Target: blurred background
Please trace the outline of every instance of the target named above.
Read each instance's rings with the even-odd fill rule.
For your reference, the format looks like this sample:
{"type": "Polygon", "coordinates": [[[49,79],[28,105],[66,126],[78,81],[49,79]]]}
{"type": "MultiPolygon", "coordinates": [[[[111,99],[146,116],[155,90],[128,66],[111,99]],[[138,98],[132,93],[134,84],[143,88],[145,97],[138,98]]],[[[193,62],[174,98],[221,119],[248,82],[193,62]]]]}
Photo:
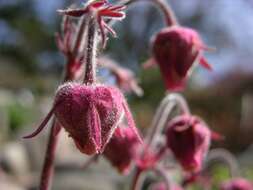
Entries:
{"type": "MultiPolygon", "coordinates": [[[[81,5],[82,1],[68,0],[32,0],[0,0],[0,189],[16,190],[35,189],[37,184],[45,150],[48,130],[43,131],[38,137],[25,141],[21,137],[37,125],[46,114],[52,103],[55,90],[61,81],[64,58],[57,50],[54,37],[55,32],[59,30],[61,18],[56,12],[57,9],[62,9],[73,3],[81,5]]],[[[224,141],[214,143],[212,147],[224,147],[234,153],[242,166],[243,172],[249,179],[253,179],[253,83],[253,47],[252,43],[253,35],[253,2],[249,0],[168,0],[181,24],[198,30],[207,46],[216,48],[215,52],[206,53],[205,56],[213,67],[214,72],[209,72],[199,67],[193,72],[188,86],[184,93],[193,113],[202,116],[213,130],[218,132],[226,137],[224,141]]],[[[161,14],[150,4],[141,2],[128,9],[126,19],[114,26],[118,34],[118,38],[110,40],[105,52],[123,66],[132,69],[136,74],[144,91],[144,96],[140,98],[133,95],[127,95],[134,114],[135,119],[142,131],[146,131],[157,106],[165,94],[165,89],[158,69],[144,70],[140,66],[150,57],[150,38],[164,26],[161,14]]],[[[105,160],[100,161],[98,165],[89,167],[89,174],[79,169],[78,165],[82,164],[87,157],[79,153],[72,145],[72,141],[68,139],[66,134],[62,134],[56,162],[57,173],[53,189],[67,190],[92,189],[118,189],[119,187],[127,189],[130,179],[118,175],[105,160]],[[94,184],[94,180],[100,180],[100,182],[94,184]]],[[[221,178],[227,175],[220,171],[221,178]]]]}

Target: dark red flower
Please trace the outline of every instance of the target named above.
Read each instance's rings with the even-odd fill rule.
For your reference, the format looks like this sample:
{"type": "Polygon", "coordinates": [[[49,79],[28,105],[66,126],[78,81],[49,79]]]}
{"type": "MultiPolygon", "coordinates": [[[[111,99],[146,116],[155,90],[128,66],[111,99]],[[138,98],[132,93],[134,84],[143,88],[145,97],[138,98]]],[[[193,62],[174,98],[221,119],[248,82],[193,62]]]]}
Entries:
{"type": "Polygon", "coordinates": [[[179,90],[183,89],[187,77],[190,73],[190,69],[191,69],[195,61],[199,61],[201,65],[210,70],[211,68],[202,54],[203,50],[206,50],[207,48],[202,41],[198,33],[194,30],[189,28],[178,26],[173,26],[162,29],[158,34],[155,35],[153,43],[153,55],[154,59],[148,63],[154,64],[154,63],[158,64],[167,89],[170,90],[179,90]]]}
{"type": "Polygon", "coordinates": [[[166,132],[167,140],[167,145],[171,150],[176,158],[182,166],[184,170],[192,172],[198,172],[202,167],[202,162],[208,151],[210,142],[211,135],[210,131],[204,122],[199,118],[195,116],[185,115],[181,115],[173,119],[169,124],[166,132]]]}
{"type": "Polygon", "coordinates": [[[110,141],[106,147],[104,152],[103,155],[110,161],[113,166],[117,168],[119,172],[125,175],[129,173],[131,167],[131,163],[135,160],[137,155],[138,149],[140,142],[136,135],[131,129],[124,126],[120,126],[120,127],[116,129],[110,141]]]}
{"type": "Polygon", "coordinates": [[[101,85],[87,85],[76,83],[67,83],[60,86],[57,91],[53,108],[46,118],[35,132],[25,137],[28,138],[35,136],[42,130],[49,119],[52,115],[54,113],[57,119],[73,139],[78,149],[83,153],[87,154],[102,153],[106,145],[109,141],[122,119],[124,114],[130,128],[140,141],[141,141],[130,111],[122,93],[117,88],[101,85]]]}
{"type": "Polygon", "coordinates": [[[253,190],[253,186],[252,182],[249,181],[245,179],[241,178],[235,178],[230,180],[229,180],[223,183],[222,184],[220,190],[253,190]]]}
{"type": "Polygon", "coordinates": [[[100,29],[103,47],[105,47],[106,39],[106,34],[105,29],[109,32],[114,36],[116,36],[116,32],[103,20],[104,16],[105,18],[114,19],[124,19],[126,14],[122,11],[127,7],[120,5],[122,6],[114,6],[110,4],[109,4],[107,0],[98,0],[96,1],[87,1],[89,2],[83,6],[85,7],[78,9],[72,9],[70,8],[66,10],[59,10],[57,11],[66,15],[76,17],[80,17],[86,14],[93,13],[91,12],[96,13],[97,21],[100,29]]]}

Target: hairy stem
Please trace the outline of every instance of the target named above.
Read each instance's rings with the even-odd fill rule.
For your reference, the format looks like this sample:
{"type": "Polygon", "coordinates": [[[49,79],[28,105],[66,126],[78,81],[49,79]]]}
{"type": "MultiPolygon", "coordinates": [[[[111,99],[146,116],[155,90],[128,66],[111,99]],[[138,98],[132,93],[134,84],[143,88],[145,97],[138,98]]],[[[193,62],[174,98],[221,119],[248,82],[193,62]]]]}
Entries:
{"type": "MultiPolygon", "coordinates": [[[[54,118],[50,132],[47,148],[45,155],[45,157],[42,171],[41,176],[39,190],[48,190],[50,189],[54,174],[54,166],[55,154],[59,137],[59,136],[61,129],[61,128],[58,122],[57,124],[56,118],[54,118]]],[[[80,22],[79,28],[76,35],[76,38],[73,49],[74,53],[73,56],[78,56],[79,53],[82,48],[81,45],[82,40],[84,36],[85,28],[85,20],[83,17],[80,22]]],[[[67,64],[65,68],[66,70],[65,75],[63,78],[63,83],[70,80],[74,80],[75,75],[69,75],[70,71],[68,69],[71,67],[68,67],[72,60],[67,60],[67,64]]]]}
{"type": "Polygon", "coordinates": [[[97,27],[94,15],[91,15],[88,21],[87,38],[86,45],[85,64],[86,65],[84,81],[85,84],[92,84],[96,79],[96,60],[97,42],[97,38],[96,40],[97,34],[97,27]]]}
{"type": "Polygon", "coordinates": [[[49,139],[45,156],[45,158],[41,175],[40,185],[39,189],[42,190],[49,190],[51,186],[52,180],[54,173],[54,163],[56,148],[61,128],[57,122],[56,119],[54,119],[51,127],[49,139]]]}

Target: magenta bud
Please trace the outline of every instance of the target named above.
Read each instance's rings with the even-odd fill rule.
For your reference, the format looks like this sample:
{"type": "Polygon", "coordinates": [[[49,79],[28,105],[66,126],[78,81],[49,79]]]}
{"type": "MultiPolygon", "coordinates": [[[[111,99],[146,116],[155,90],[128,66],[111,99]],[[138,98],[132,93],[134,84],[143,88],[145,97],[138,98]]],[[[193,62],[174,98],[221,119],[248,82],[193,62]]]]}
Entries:
{"type": "Polygon", "coordinates": [[[173,153],[175,157],[179,162],[184,170],[191,172],[196,172],[200,171],[202,167],[202,163],[209,149],[210,141],[211,137],[211,133],[209,129],[203,121],[199,118],[195,116],[187,115],[176,116],[170,123],[169,121],[168,127],[166,132],[167,140],[167,145],[173,153]]]}
{"type": "Polygon", "coordinates": [[[37,135],[43,130],[54,113],[60,124],[69,134],[73,139],[77,147],[81,152],[89,155],[103,152],[106,145],[109,141],[113,134],[115,129],[116,129],[124,116],[127,122],[128,126],[136,136],[140,143],[142,143],[142,139],[140,136],[127,103],[122,93],[115,87],[100,85],[87,85],[76,83],[70,83],[72,82],[61,85],[57,90],[54,104],[50,111],[36,130],[28,135],[24,136],[24,138],[31,138],[37,135]]]}
{"type": "Polygon", "coordinates": [[[127,175],[130,171],[131,165],[132,163],[136,158],[138,151],[140,143],[140,142],[135,133],[129,128],[124,126],[120,126],[120,127],[116,129],[110,141],[107,145],[103,154],[111,163],[113,166],[117,168],[119,172],[125,175],[127,175]]]}
{"type": "Polygon", "coordinates": [[[116,128],[125,114],[129,126],[139,138],[138,133],[129,110],[123,95],[117,88],[100,85],[86,85],[75,83],[66,83],[59,87],[56,94],[55,102],[58,106],[56,107],[54,112],[57,119],[73,139],[78,149],[83,153],[87,154],[102,153],[106,145],[109,141],[116,128]]]}
{"type": "Polygon", "coordinates": [[[66,83],[59,87],[56,94],[55,103],[60,102],[55,110],[55,114],[57,118],[62,125],[73,139],[75,143],[81,152],[88,154],[100,153],[104,148],[114,131],[123,115],[123,108],[120,103],[121,95],[118,90],[112,87],[100,86],[88,86],[80,84],[74,83],[66,83]]]}
{"type": "Polygon", "coordinates": [[[168,90],[183,90],[187,77],[191,73],[189,72],[192,67],[194,62],[198,59],[199,63],[209,70],[212,68],[210,66],[202,55],[203,50],[208,49],[203,43],[198,33],[192,29],[184,27],[178,26],[172,26],[163,29],[154,37],[153,46],[153,51],[154,61],[159,65],[165,85],[168,90]]]}
{"type": "Polygon", "coordinates": [[[245,179],[241,178],[235,178],[233,179],[232,179],[222,183],[221,186],[220,190],[253,190],[253,186],[252,182],[249,181],[245,179]]]}

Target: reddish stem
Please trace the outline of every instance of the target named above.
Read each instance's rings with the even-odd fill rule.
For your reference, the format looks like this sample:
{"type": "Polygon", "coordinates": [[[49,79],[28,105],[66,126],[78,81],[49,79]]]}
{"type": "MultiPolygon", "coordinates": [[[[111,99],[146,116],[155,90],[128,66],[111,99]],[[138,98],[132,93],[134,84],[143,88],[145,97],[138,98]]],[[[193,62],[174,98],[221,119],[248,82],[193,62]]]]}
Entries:
{"type": "Polygon", "coordinates": [[[163,13],[165,17],[166,20],[166,24],[169,26],[173,25],[177,25],[178,23],[175,15],[173,11],[169,5],[163,0],[150,0],[153,2],[158,6],[163,13]]]}
{"type": "Polygon", "coordinates": [[[138,190],[139,186],[138,183],[139,185],[138,181],[139,183],[139,179],[143,170],[138,167],[137,166],[136,171],[133,178],[131,190],[138,190]]]}
{"type": "MultiPolygon", "coordinates": [[[[54,166],[55,154],[61,128],[59,124],[54,117],[51,129],[46,152],[42,171],[41,175],[40,184],[39,190],[49,190],[51,185],[52,180],[54,175],[54,166]]],[[[74,48],[75,56],[78,56],[78,49],[80,48],[83,35],[85,26],[84,24],[84,20],[82,20],[79,29],[77,33],[78,38],[75,42],[74,48]]],[[[63,83],[70,80],[74,80],[75,75],[69,75],[70,71],[68,69],[65,73],[64,80],[63,78],[63,83]]],[[[70,64],[72,60],[67,60],[67,64],[70,64]]],[[[69,69],[68,65],[64,68],[69,69]]]]}
{"type": "Polygon", "coordinates": [[[50,189],[54,172],[54,163],[56,148],[61,128],[59,124],[57,123],[56,119],[54,119],[51,127],[49,139],[45,156],[45,158],[41,175],[40,188],[38,189],[42,190],[46,190],[50,189]]]}
{"type": "MultiPolygon", "coordinates": [[[[150,2],[155,4],[163,13],[165,17],[165,21],[168,26],[177,25],[178,25],[178,22],[173,10],[171,8],[164,0],[149,0],[146,2],[150,2]]],[[[123,0],[118,3],[120,5],[129,5],[140,1],[142,0],[123,0]]],[[[109,22],[111,26],[112,25],[115,23],[115,20],[113,20],[109,22]]]]}

